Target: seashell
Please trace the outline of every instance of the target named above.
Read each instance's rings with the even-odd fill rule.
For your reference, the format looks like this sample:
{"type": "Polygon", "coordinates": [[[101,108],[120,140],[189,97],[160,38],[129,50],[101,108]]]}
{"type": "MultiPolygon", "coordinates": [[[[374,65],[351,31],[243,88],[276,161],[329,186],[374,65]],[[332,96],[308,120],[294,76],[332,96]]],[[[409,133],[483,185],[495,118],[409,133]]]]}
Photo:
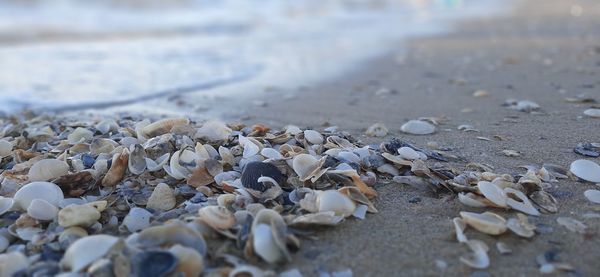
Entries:
{"type": "Polygon", "coordinates": [[[305,140],[312,144],[319,145],[323,144],[324,139],[322,135],[318,132],[314,130],[305,130],[304,132],[304,136],[305,140]]]}
{"type": "Polygon", "coordinates": [[[496,247],[499,253],[503,255],[509,254],[513,252],[512,251],[508,246],[508,245],[502,242],[497,242],[496,245],[496,247]]]}
{"type": "Polygon", "coordinates": [[[32,182],[20,188],[16,193],[13,198],[15,207],[24,210],[26,210],[34,199],[42,199],[55,206],[58,206],[61,201],[63,201],[64,197],[62,190],[56,185],[52,183],[48,182],[32,182]]]}
{"type": "Polygon", "coordinates": [[[344,218],[343,216],[338,216],[333,212],[321,212],[319,213],[311,213],[303,215],[297,217],[292,220],[291,225],[295,227],[300,227],[321,226],[334,226],[340,223],[344,218]]]}
{"type": "Polygon", "coordinates": [[[558,224],[562,225],[563,226],[569,230],[569,231],[582,234],[586,233],[587,227],[586,225],[579,221],[575,219],[568,217],[558,217],[556,220],[558,224]]]}
{"type": "Polygon", "coordinates": [[[587,190],[584,192],[584,196],[591,202],[596,204],[600,204],[600,191],[598,190],[587,190]]]}
{"type": "Polygon", "coordinates": [[[70,145],[72,145],[85,142],[91,140],[93,137],[93,132],[85,128],[79,127],[72,132],[67,136],[67,140],[70,145]]]}
{"type": "Polygon", "coordinates": [[[236,266],[234,269],[229,272],[228,277],[258,277],[269,276],[266,272],[259,268],[254,266],[248,265],[239,265],[241,266],[236,266]]]}
{"type": "Polygon", "coordinates": [[[197,251],[202,255],[205,255],[206,251],[206,243],[201,234],[189,227],[178,219],[173,221],[168,221],[166,224],[154,226],[144,229],[141,232],[137,233],[136,243],[145,248],[168,246],[179,244],[183,246],[191,248],[197,251]]]}
{"type": "Polygon", "coordinates": [[[484,90],[479,89],[481,90],[477,90],[473,93],[473,97],[479,98],[484,97],[490,96],[490,93],[488,91],[484,90]]]}
{"type": "Polygon", "coordinates": [[[298,127],[293,125],[289,125],[285,127],[285,132],[292,135],[296,135],[302,132],[302,130],[298,127]]]}
{"type": "Polygon", "coordinates": [[[590,108],[592,109],[587,109],[583,111],[584,115],[586,115],[590,117],[599,118],[600,118],[600,109],[594,108],[590,108]]]}
{"type": "Polygon", "coordinates": [[[69,165],[65,162],[60,160],[54,159],[44,159],[36,162],[30,169],[28,173],[28,180],[33,182],[38,181],[46,181],[54,179],[67,174],[69,169],[69,165]]]}
{"type": "Polygon", "coordinates": [[[241,135],[239,135],[239,145],[242,146],[243,150],[243,156],[244,158],[248,158],[253,156],[259,153],[260,149],[259,143],[257,142],[253,139],[245,137],[241,135]]]}
{"type": "Polygon", "coordinates": [[[285,222],[279,213],[270,209],[262,209],[257,214],[252,224],[251,230],[252,234],[252,246],[255,253],[268,263],[275,263],[284,260],[290,260],[291,258],[286,245],[285,240],[287,229],[285,222]]]}
{"type": "Polygon", "coordinates": [[[58,212],[58,208],[45,200],[41,199],[33,199],[27,209],[27,214],[34,219],[46,221],[53,220],[57,216],[58,212]]]}
{"type": "Polygon", "coordinates": [[[129,210],[128,215],[124,218],[122,224],[131,232],[135,232],[147,228],[150,224],[150,219],[153,214],[143,208],[135,207],[129,210]]]}
{"type": "Polygon", "coordinates": [[[140,175],[141,174],[145,171],[146,167],[146,153],[143,147],[139,144],[134,144],[129,147],[130,154],[129,157],[128,162],[128,166],[129,172],[136,175],[140,175]]]}
{"type": "Polygon", "coordinates": [[[330,173],[335,174],[340,174],[351,178],[352,182],[353,185],[359,188],[359,189],[366,197],[370,199],[375,197],[378,195],[376,191],[363,182],[357,172],[353,169],[351,170],[334,170],[330,171],[330,173]]]}
{"type": "Polygon", "coordinates": [[[404,132],[409,134],[420,135],[424,135],[431,134],[435,132],[435,126],[427,122],[419,120],[411,120],[406,123],[402,125],[400,129],[404,132]]]}
{"type": "Polygon", "coordinates": [[[347,196],[353,201],[356,203],[366,205],[368,208],[368,212],[373,213],[378,213],[378,211],[370,200],[356,187],[343,187],[337,190],[339,191],[339,192],[346,195],[347,196]]]}
{"type": "Polygon", "coordinates": [[[527,216],[523,215],[525,214],[517,213],[517,218],[512,218],[508,219],[507,224],[507,228],[514,232],[516,234],[522,237],[530,238],[534,236],[535,234],[535,226],[529,223],[527,217],[527,216]]]}
{"type": "Polygon", "coordinates": [[[453,222],[455,229],[457,240],[462,243],[468,241],[467,237],[464,234],[464,232],[467,226],[465,222],[460,218],[459,217],[455,217],[454,219],[453,217],[453,222]]]}
{"type": "Polygon", "coordinates": [[[191,122],[186,118],[166,118],[144,126],[141,130],[142,135],[147,138],[151,138],[170,132],[172,128],[176,126],[187,125],[191,122]]]}
{"type": "Polygon", "coordinates": [[[347,217],[353,214],[356,208],[355,204],[349,197],[342,193],[336,190],[329,190],[325,191],[320,191],[317,195],[316,204],[318,208],[318,212],[324,212],[331,211],[335,213],[335,215],[339,215],[347,217]]]}
{"type": "Polygon", "coordinates": [[[129,152],[125,147],[122,152],[114,155],[112,161],[111,166],[103,178],[101,184],[106,187],[112,187],[117,185],[123,178],[126,172],[128,166],[129,152]]]}
{"type": "Polygon", "coordinates": [[[542,211],[548,212],[551,213],[556,213],[558,210],[557,202],[555,198],[550,194],[544,191],[540,190],[541,191],[536,191],[530,194],[529,197],[531,200],[533,202],[542,209],[542,211]]]}
{"type": "Polygon", "coordinates": [[[69,246],[61,260],[60,265],[63,269],[72,271],[73,272],[80,272],[90,265],[90,264],[111,252],[122,248],[123,244],[119,238],[108,235],[93,235],[91,236],[84,237],[74,242],[69,246]],[[89,250],[93,248],[93,252],[89,250]]]}
{"type": "MultiPolygon", "coordinates": [[[[8,211],[13,207],[14,201],[12,198],[8,198],[1,196],[0,197],[0,215],[1,215],[8,211]]],[[[2,252],[1,250],[0,253],[2,252]]]]}
{"type": "Polygon", "coordinates": [[[376,123],[368,127],[365,133],[367,136],[376,137],[383,137],[387,135],[389,131],[383,123],[376,123]]]}
{"type": "Polygon", "coordinates": [[[327,157],[322,157],[318,159],[311,155],[307,154],[299,154],[294,157],[292,164],[292,167],[296,173],[299,177],[300,181],[306,181],[310,179],[313,183],[321,177],[328,169],[322,169],[327,157]]]}
{"type": "Polygon", "coordinates": [[[0,254],[0,276],[16,276],[18,272],[19,272],[25,269],[29,266],[29,261],[25,255],[18,251],[14,251],[4,254],[0,254]]]}
{"type": "Polygon", "coordinates": [[[382,156],[387,160],[395,164],[395,165],[399,165],[400,167],[405,166],[411,166],[412,164],[412,162],[404,159],[399,156],[397,156],[387,153],[382,153],[382,156]]]}
{"type": "Polygon", "coordinates": [[[241,177],[241,181],[244,187],[252,189],[257,191],[264,192],[268,187],[265,183],[257,181],[261,177],[269,177],[273,179],[278,183],[284,183],[286,178],[276,166],[270,163],[258,162],[251,162],[246,164],[242,173],[241,177]]]}
{"type": "Polygon", "coordinates": [[[470,193],[459,193],[458,196],[459,202],[460,202],[465,205],[471,207],[479,208],[483,208],[489,206],[484,202],[485,198],[482,197],[469,192],[470,193]]]}
{"type": "Polygon", "coordinates": [[[165,171],[172,177],[178,180],[188,178],[191,174],[191,170],[197,166],[200,162],[200,158],[195,152],[188,149],[183,149],[175,152],[171,157],[169,165],[164,167],[165,171]]]}
{"type": "Polygon", "coordinates": [[[155,160],[153,160],[147,157],[145,159],[146,167],[149,172],[154,172],[163,169],[164,166],[169,162],[170,154],[171,153],[165,153],[159,157],[155,160]]]}
{"type": "Polygon", "coordinates": [[[136,254],[132,259],[132,267],[134,276],[168,276],[176,267],[178,263],[177,259],[173,253],[165,251],[147,251],[136,254]]]}
{"type": "Polygon", "coordinates": [[[169,250],[177,259],[177,265],[174,272],[182,273],[184,277],[195,277],[200,276],[204,268],[204,263],[203,258],[198,251],[191,248],[186,247],[179,245],[173,245],[169,250]]]}
{"type": "Polygon", "coordinates": [[[465,223],[470,226],[481,232],[488,234],[494,235],[498,235],[503,233],[507,230],[506,224],[506,220],[500,216],[494,213],[489,212],[485,212],[481,214],[470,212],[461,211],[460,215],[465,223]]]}
{"type": "Polygon", "coordinates": [[[235,218],[231,212],[224,207],[216,206],[208,206],[201,208],[198,212],[198,216],[201,221],[205,223],[212,228],[216,230],[225,230],[231,228],[235,225],[235,218]]]}
{"type": "Polygon", "coordinates": [[[470,255],[466,257],[460,257],[460,261],[473,268],[482,269],[489,267],[490,262],[487,253],[489,251],[489,247],[483,242],[478,240],[470,240],[465,243],[472,251],[470,255]]]}
{"type": "Polygon", "coordinates": [[[284,158],[279,151],[276,150],[272,148],[263,148],[260,153],[263,156],[269,159],[273,160],[277,160],[282,159],[284,158]]]}
{"type": "Polygon", "coordinates": [[[215,120],[211,120],[204,123],[201,128],[199,128],[194,137],[211,141],[222,141],[227,140],[232,132],[232,130],[223,123],[215,120]]]}
{"type": "Polygon", "coordinates": [[[58,212],[58,221],[59,225],[64,227],[79,226],[86,227],[90,226],[100,219],[101,215],[99,211],[94,206],[86,204],[80,205],[74,204],[70,204],[58,212]]]}
{"type": "Polygon", "coordinates": [[[115,132],[117,131],[119,127],[117,123],[114,120],[108,119],[101,121],[94,126],[99,132],[103,134],[107,134],[110,132],[115,132]]]}
{"type": "Polygon", "coordinates": [[[205,167],[199,167],[195,169],[194,169],[191,176],[187,179],[187,184],[193,187],[197,188],[199,187],[208,185],[214,182],[216,177],[214,179],[213,177],[208,171],[205,167]]]}
{"type": "Polygon", "coordinates": [[[44,230],[40,228],[34,227],[26,227],[22,228],[17,228],[15,231],[17,237],[22,240],[26,241],[30,241],[36,236],[43,232],[44,230]]]}
{"type": "Polygon", "coordinates": [[[227,164],[233,166],[235,165],[235,158],[231,151],[227,148],[222,146],[219,146],[218,152],[220,157],[221,157],[221,161],[225,164],[227,164]]]}
{"type": "Polygon", "coordinates": [[[505,188],[504,191],[507,196],[506,201],[507,205],[513,209],[532,215],[536,216],[540,215],[539,211],[535,208],[525,194],[522,192],[512,188],[505,188]]]}
{"type": "MultiPolygon", "coordinates": [[[[10,241],[4,236],[0,235],[0,253],[4,252],[9,246],[10,245],[10,241]]],[[[0,268],[2,267],[1,258],[0,259],[0,268]]],[[[0,271],[0,275],[2,273],[1,269],[0,271]]]]}
{"type": "Polygon", "coordinates": [[[84,229],[80,227],[74,226],[72,227],[67,228],[62,232],[61,232],[58,238],[59,243],[63,246],[67,246],[71,244],[75,241],[83,237],[84,237],[88,236],[88,232],[84,229]]]}
{"type": "Polygon", "coordinates": [[[0,139],[0,160],[5,157],[9,156],[12,154],[13,144],[10,142],[4,139],[0,139]]]}
{"type": "Polygon", "coordinates": [[[400,147],[398,150],[398,155],[399,153],[400,158],[408,160],[415,160],[420,158],[420,156],[418,152],[413,149],[409,147],[400,147]]]}
{"type": "Polygon", "coordinates": [[[361,161],[360,157],[357,155],[351,152],[347,151],[343,151],[339,153],[338,152],[337,158],[345,162],[359,164],[361,161]]]}
{"type": "Polygon", "coordinates": [[[500,207],[507,207],[507,197],[505,191],[500,188],[493,183],[486,181],[480,181],[477,185],[478,189],[484,197],[496,205],[500,207]]]}
{"type": "Polygon", "coordinates": [[[146,206],[148,208],[162,211],[166,211],[174,208],[176,204],[176,200],[174,192],[167,184],[163,183],[159,183],[154,189],[152,193],[148,199],[146,206]]]}
{"type": "Polygon", "coordinates": [[[577,160],[572,162],[570,166],[570,171],[576,176],[583,180],[595,183],[600,183],[600,165],[599,165],[592,161],[586,160],[577,160]]]}

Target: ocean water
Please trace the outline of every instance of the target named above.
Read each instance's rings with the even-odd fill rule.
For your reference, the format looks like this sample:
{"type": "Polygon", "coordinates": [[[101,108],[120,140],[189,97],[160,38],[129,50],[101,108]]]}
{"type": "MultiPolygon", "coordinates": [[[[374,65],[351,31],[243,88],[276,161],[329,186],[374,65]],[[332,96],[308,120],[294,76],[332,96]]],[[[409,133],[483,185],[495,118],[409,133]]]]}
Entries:
{"type": "Polygon", "coordinates": [[[119,105],[137,105],[151,99],[160,99],[179,94],[251,94],[265,87],[290,87],[309,84],[335,77],[373,58],[395,50],[404,38],[447,31],[459,19],[492,15],[505,11],[509,4],[500,0],[296,0],[182,0],[162,1],[124,0],[93,1],[59,0],[17,1],[0,1],[0,111],[13,112],[25,108],[43,110],[72,110],[86,108],[104,108],[119,105]]]}

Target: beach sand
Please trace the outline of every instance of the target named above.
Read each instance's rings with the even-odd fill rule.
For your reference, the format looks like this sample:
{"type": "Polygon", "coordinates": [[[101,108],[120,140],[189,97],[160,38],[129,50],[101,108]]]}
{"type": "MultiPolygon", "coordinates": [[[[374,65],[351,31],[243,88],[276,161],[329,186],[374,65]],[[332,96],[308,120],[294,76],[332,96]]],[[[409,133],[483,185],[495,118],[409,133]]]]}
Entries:
{"type": "MultiPolygon", "coordinates": [[[[573,160],[584,158],[571,150],[580,142],[599,142],[600,120],[584,116],[582,112],[594,104],[567,103],[564,98],[584,95],[600,100],[600,4],[596,1],[520,1],[515,10],[497,18],[472,20],[458,24],[455,31],[443,35],[414,39],[398,47],[398,51],[374,61],[352,73],[332,81],[292,90],[273,89],[260,95],[264,105],[243,104],[248,110],[229,112],[226,118],[250,124],[265,123],[278,128],[288,124],[318,128],[335,125],[368,143],[378,143],[382,140],[363,136],[367,126],[381,121],[391,130],[387,138],[398,137],[422,147],[430,140],[453,149],[452,153],[471,161],[492,165],[497,172],[514,174],[526,172],[518,166],[552,163],[567,167],[573,160]],[[416,136],[403,134],[398,130],[405,121],[421,117],[448,117],[434,135],[416,136]],[[502,105],[507,98],[533,101],[541,105],[541,112],[532,114],[508,109],[502,105]],[[506,157],[500,152],[506,148],[522,152],[522,157],[506,157]],[[456,129],[461,124],[471,124],[480,132],[464,132],[456,129]],[[478,98],[471,96],[478,89],[488,90],[491,96],[478,98]],[[486,141],[475,138],[479,136],[491,138],[495,135],[506,137],[505,141],[486,141]]],[[[351,268],[355,276],[393,276],[408,275],[431,276],[464,276],[476,272],[460,262],[459,257],[469,252],[455,240],[452,221],[463,210],[478,211],[461,205],[453,194],[431,195],[405,185],[385,183],[375,186],[381,195],[375,203],[380,213],[370,215],[364,220],[350,220],[338,227],[317,232],[315,241],[304,241],[301,250],[285,268],[298,268],[307,275],[313,275],[320,269],[331,271],[351,268]],[[412,203],[408,200],[419,197],[421,202],[412,203]]],[[[572,265],[583,276],[594,276],[600,272],[600,239],[598,235],[600,219],[583,219],[583,213],[598,211],[583,195],[583,191],[596,187],[592,184],[563,180],[553,184],[549,190],[558,200],[559,212],[534,218],[534,223],[550,225],[552,232],[539,234],[531,239],[523,239],[508,233],[494,237],[469,230],[467,236],[485,241],[490,247],[491,266],[484,271],[493,276],[531,276],[540,274],[535,256],[551,251],[558,253],[558,259],[572,265]],[[589,226],[586,235],[574,233],[557,224],[556,218],[563,216],[576,218],[589,226]],[[494,246],[497,241],[506,243],[513,251],[510,255],[500,255],[494,246]]]]}

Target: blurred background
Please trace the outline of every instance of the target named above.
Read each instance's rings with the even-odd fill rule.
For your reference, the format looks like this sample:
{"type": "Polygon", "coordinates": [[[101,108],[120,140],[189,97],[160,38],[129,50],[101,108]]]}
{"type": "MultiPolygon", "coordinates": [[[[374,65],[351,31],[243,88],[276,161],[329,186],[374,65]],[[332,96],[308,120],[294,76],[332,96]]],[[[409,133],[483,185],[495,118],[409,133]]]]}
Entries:
{"type": "Polygon", "coordinates": [[[313,83],[336,76],[367,60],[392,51],[400,51],[400,42],[408,37],[442,32],[450,28],[452,20],[500,12],[507,1],[478,0],[330,0],[264,0],[260,1],[240,0],[87,0],[2,0],[0,7],[0,111],[9,112],[25,108],[47,110],[64,110],[86,107],[106,107],[119,104],[128,104],[185,93],[198,94],[250,94],[267,86],[289,87],[313,83]]]}

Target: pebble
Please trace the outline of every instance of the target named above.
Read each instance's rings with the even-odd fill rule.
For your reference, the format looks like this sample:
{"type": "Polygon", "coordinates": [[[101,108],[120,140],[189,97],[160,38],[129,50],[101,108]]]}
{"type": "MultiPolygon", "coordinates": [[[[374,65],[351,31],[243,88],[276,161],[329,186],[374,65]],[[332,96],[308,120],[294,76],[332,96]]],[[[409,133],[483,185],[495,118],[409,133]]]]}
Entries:
{"type": "Polygon", "coordinates": [[[90,205],[86,204],[83,205],[71,204],[62,209],[58,213],[58,221],[59,225],[64,227],[79,226],[86,227],[90,226],[96,222],[101,216],[100,212],[97,209],[90,205]]]}
{"type": "Polygon", "coordinates": [[[401,131],[402,131],[409,134],[420,135],[425,135],[434,133],[436,129],[435,126],[427,122],[419,120],[411,120],[401,126],[401,131]]]}

